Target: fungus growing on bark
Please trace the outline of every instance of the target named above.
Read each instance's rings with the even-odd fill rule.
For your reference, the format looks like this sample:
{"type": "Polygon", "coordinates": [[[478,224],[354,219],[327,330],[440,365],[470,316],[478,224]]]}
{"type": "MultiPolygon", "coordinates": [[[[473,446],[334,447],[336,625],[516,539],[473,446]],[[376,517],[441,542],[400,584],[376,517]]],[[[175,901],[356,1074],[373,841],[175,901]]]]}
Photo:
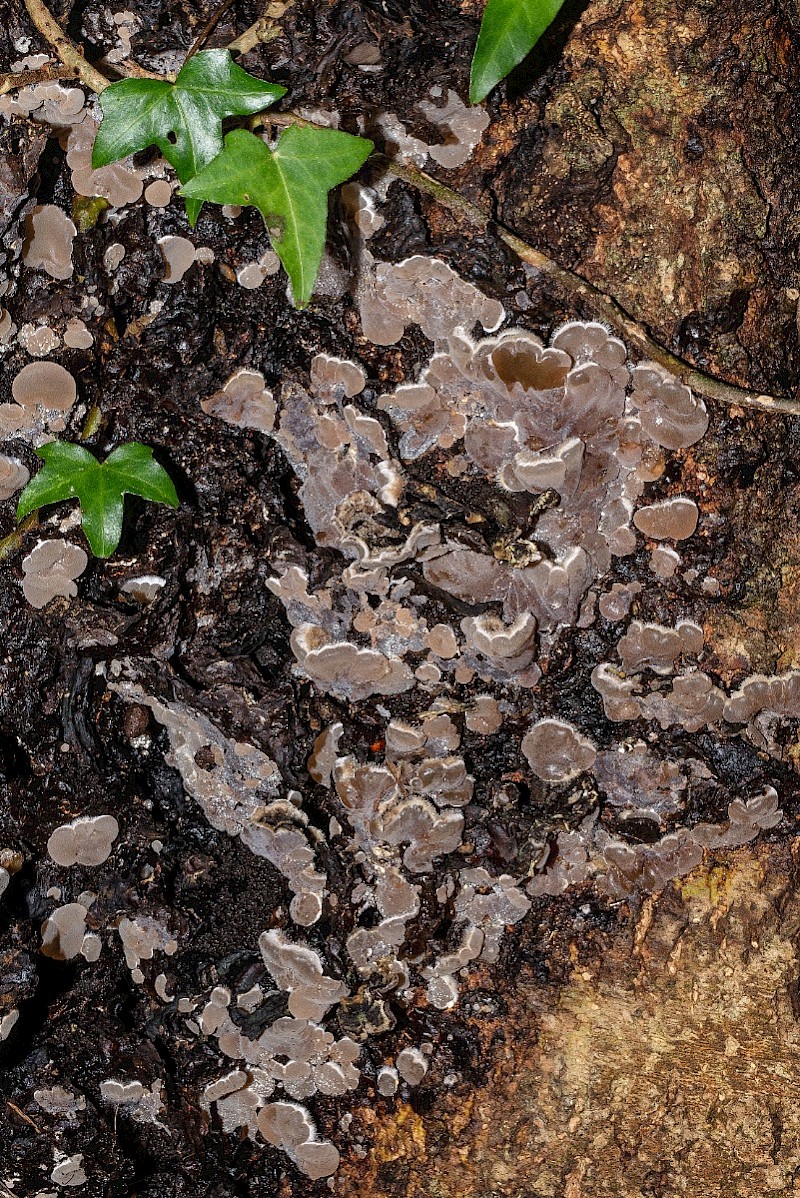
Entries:
{"type": "Polygon", "coordinates": [[[591,768],[596,756],[596,749],[593,743],[568,722],[556,719],[548,718],[539,721],[532,726],[522,741],[522,750],[534,773],[544,781],[553,783],[570,781],[591,768]]]}
{"type": "Polygon", "coordinates": [[[267,1104],[258,1114],[258,1129],[267,1142],[284,1150],[303,1174],[314,1180],[330,1177],[339,1166],[340,1156],[334,1145],[328,1141],[318,1139],[314,1124],[305,1108],[296,1103],[280,1101],[267,1104]]]}
{"type": "Polygon", "coordinates": [[[359,647],[349,642],[330,640],[322,629],[313,625],[302,625],[291,634],[291,643],[297,662],[297,671],[312,680],[321,691],[347,698],[352,702],[360,701],[372,695],[392,695],[406,691],[414,685],[414,678],[407,665],[400,658],[386,656],[375,650],[359,647]]]}
{"type": "Polygon", "coordinates": [[[657,444],[671,450],[686,448],[696,443],[706,432],[709,420],[707,411],[702,400],[694,395],[690,388],[678,382],[653,362],[645,362],[635,367],[632,372],[633,390],[633,401],[637,406],[643,429],[657,444]]]}
{"type": "Polygon", "coordinates": [[[174,955],[178,947],[177,941],[164,923],[151,916],[139,916],[135,919],[123,918],[118,925],[119,936],[122,942],[125,959],[135,981],[142,982],[144,976],[139,968],[141,960],[151,960],[157,951],[162,952],[169,956],[174,955]]]}
{"type": "Polygon", "coordinates": [[[344,733],[344,727],[339,721],[328,727],[315,739],[312,752],[308,760],[307,767],[309,775],[318,783],[329,788],[331,784],[332,773],[337,757],[338,744],[344,733]]]}
{"type": "Polygon", "coordinates": [[[344,397],[351,399],[362,392],[366,383],[366,377],[361,365],[319,352],[312,360],[310,370],[310,377],[316,393],[323,402],[334,402],[344,397]]]}
{"type": "Polygon", "coordinates": [[[32,362],[21,369],[13,380],[11,389],[13,397],[17,404],[26,409],[43,408],[49,411],[68,412],[74,404],[77,397],[77,389],[75,380],[71,373],[59,364],[48,362],[32,362]]]}
{"type": "Polygon", "coordinates": [[[85,1185],[88,1179],[82,1164],[85,1154],[77,1153],[67,1157],[56,1149],[56,1162],[49,1179],[59,1186],[68,1187],[79,1187],[85,1185]]]}
{"type": "Polygon", "coordinates": [[[201,402],[201,407],[206,414],[219,418],[236,427],[252,429],[269,434],[275,425],[276,405],[271,391],[266,387],[263,375],[257,371],[243,368],[236,371],[227,381],[220,390],[201,402]]]}
{"type": "Polygon", "coordinates": [[[680,555],[671,547],[657,544],[651,553],[649,564],[651,571],[659,578],[666,579],[673,578],[681,564],[680,555]]]}
{"type": "Polygon", "coordinates": [[[543,895],[558,895],[564,893],[570,886],[577,885],[586,880],[590,873],[588,843],[586,833],[580,831],[572,832],[560,831],[552,844],[548,845],[543,856],[537,864],[537,871],[527,884],[527,892],[532,897],[543,895]]]}
{"type": "Polygon", "coordinates": [[[593,766],[593,773],[599,787],[612,805],[644,817],[650,815],[659,823],[682,809],[688,779],[677,763],[656,757],[641,740],[630,746],[626,745],[598,753],[593,766]]]}
{"type": "Polygon", "coordinates": [[[650,718],[657,719],[663,728],[679,724],[692,734],[705,727],[717,724],[722,719],[725,705],[725,695],[703,671],[691,670],[676,677],[669,692],[664,693],[652,692],[642,700],[642,712],[650,718]]]}
{"type": "Polygon", "coordinates": [[[426,336],[434,342],[445,340],[459,325],[469,329],[479,322],[488,332],[496,329],[505,317],[505,310],[499,302],[489,298],[462,278],[440,259],[419,255],[395,263],[378,262],[375,277],[375,288],[372,294],[362,296],[361,311],[362,327],[366,321],[365,335],[377,344],[392,344],[399,340],[406,325],[417,323],[426,336]],[[385,328],[381,330],[380,317],[385,321],[385,328]]]}
{"type": "Polygon", "coordinates": [[[606,719],[616,722],[635,720],[641,716],[641,705],[636,693],[640,690],[637,680],[626,679],[608,663],[601,663],[592,670],[591,679],[592,686],[601,696],[606,719]]]}
{"type": "Polygon", "coordinates": [[[67,163],[71,170],[72,185],[77,194],[88,198],[99,197],[105,198],[114,209],[137,202],[141,198],[144,184],[141,175],[128,161],[122,161],[97,169],[92,168],[92,150],[99,125],[88,115],[81,120],[73,124],[67,140],[67,163]]]}
{"type": "Polygon", "coordinates": [[[37,1105],[47,1114],[65,1119],[70,1123],[76,1122],[78,1114],[86,1110],[86,1098],[82,1095],[76,1095],[62,1086],[57,1085],[50,1088],[43,1088],[34,1090],[33,1097],[37,1105]]]}
{"type": "Polygon", "coordinates": [[[305,895],[320,896],[326,885],[326,876],[315,868],[315,857],[305,830],[308,820],[300,806],[281,797],[281,780],[276,764],[254,745],[230,740],[206,717],[179,704],[163,704],[134,685],[117,682],[114,687],[129,700],[149,706],[155,717],[168,731],[171,749],[165,760],[178,769],[188,794],[199,802],[211,826],[239,838],[254,854],[270,861],[286,878],[298,901],[289,910],[300,922],[318,917],[322,905],[314,897],[304,900],[305,895]]]}
{"type": "Polygon", "coordinates": [[[399,1077],[397,1069],[389,1066],[382,1066],[378,1072],[376,1080],[376,1087],[380,1095],[384,1097],[390,1097],[396,1093],[399,1083],[399,1077]]]}
{"type": "Polygon", "coordinates": [[[42,269],[54,279],[63,280],[71,278],[74,272],[72,257],[73,242],[78,232],[73,221],[55,204],[36,207],[26,219],[26,238],[23,250],[23,260],[30,269],[42,269]]]}
{"type": "Polygon", "coordinates": [[[150,1087],[146,1087],[139,1081],[123,1081],[109,1078],[100,1083],[100,1096],[102,1101],[115,1108],[115,1114],[121,1110],[132,1117],[134,1121],[143,1124],[151,1124],[164,1127],[158,1117],[164,1106],[162,1095],[163,1081],[155,1080],[150,1087]]]}
{"type": "Polygon", "coordinates": [[[69,867],[78,864],[86,866],[97,866],[106,861],[112,852],[113,843],[119,834],[119,826],[116,819],[109,815],[101,815],[94,817],[80,817],[55,829],[48,839],[47,850],[53,861],[62,866],[69,867]]]}
{"type": "Polygon", "coordinates": [[[419,1085],[428,1071],[428,1061],[422,1052],[417,1047],[405,1047],[398,1055],[396,1059],[396,1067],[400,1076],[408,1085],[413,1086],[419,1085]]]}
{"type": "Polygon", "coordinates": [[[42,939],[41,954],[58,962],[72,960],[81,953],[86,935],[87,908],[80,903],[68,903],[56,909],[42,925],[42,939]]]}
{"type": "Polygon", "coordinates": [[[147,203],[152,207],[161,208],[168,206],[171,201],[172,195],[172,187],[168,180],[164,179],[156,179],[146,186],[144,193],[144,197],[147,203]]]}
{"type": "Polygon", "coordinates": [[[465,725],[470,731],[483,736],[491,735],[498,731],[502,725],[503,719],[499,704],[490,694],[476,695],[473,705],[465,714],[465,725]]]}
{"type": "Polygon", "coordinates": [[[325,975],[321,961],[317,953],[306,945],[291,942],[278,930],[267,930],[259,938],[259,946],[266,966],[278,986],[289,993],[289,1011],[296,1019],[317,1021],[323,1018],[329,1009],[350,993],[348,989],[341,981],[325,975]]]}
{"type": "Polygon", "coordinates": [[[29,472],[22,462],[7,455],[0,454],[0,502],[10,498],[26,485],[30,477],[29,472]]]}
{"type": "Polygon", "coordinates": [[[61,339],[57,332],[46,324],[35,326],[27,322],[20,328],[18,336],[18,344],[33,357],[45,357],[61,345],[61,339]]]}
{"type": "Polygon", "coordinates": [[[197,251],[193,243],[185,237],[168,235],[159,239],[157,243],[162,253],[165,264],[164,283],[175,284],[181,281],[196,259],[197,251]]]}
{"type": "Polygon", "coordinates": [[[638,509],[633,516],[634,525],[647,537],[657,540],[684,540],[693,535],[696,529],[699,515],[697,506],[692,500],[682,497],[675,497],[638,509]]]}
{"type": "Polygon", "coordinates": [[[617,648],[626,673],[632,674],[645,669],[664,675],[672,672],[679,656],[696,656],[703,652],[704,637],[702,628],[693,621],[681,620],[674,629],[655,624],[634,620],[625,635],[620,639],[617,648]]]}
{"type": "MultiPolygon", "coordinates": [[[[445,130],[448,136],[443,145],[428,145],[427,150],[431,158],[439,165],[446,169],[454,169],[463,165],[467,162],[480,142],[490,122],[490,117],[483,106],[466,106],[455,91],[448,89],[443,105],[424,100],[416,106],[431,124],[445,130]]],[[[429,93],[434,100],[442,98],[442,89],[434,86],[429,93]]]]}
{"type": "Polygon", "coordinates": [[[56,597],[73,598],[77,595],[76,580],[88,566],[88,556],[82,548],[62,539],[52,539],[45,541],[39,541],[32,551],[22,561],[23,576],[22,587],[26,600],[35,608],[42,608],[56,597]]]}
{"type": "Polygon", "coordinates": [[[614,583],[610,591],[600,596],[598,603],[598,607],[601,615],[611,622],[619,622],[627,616],[635,596],[641,592],[642,588],[639,582],[625,584],[614,583]]]}
{"type": "Polygon", "coordinates": [[[67,324],[63,339],[65,344],[68,348],[79,349],[88,349],[93,345],[94,337],[82,320],[78,318],[70,318],[67,324]]]}

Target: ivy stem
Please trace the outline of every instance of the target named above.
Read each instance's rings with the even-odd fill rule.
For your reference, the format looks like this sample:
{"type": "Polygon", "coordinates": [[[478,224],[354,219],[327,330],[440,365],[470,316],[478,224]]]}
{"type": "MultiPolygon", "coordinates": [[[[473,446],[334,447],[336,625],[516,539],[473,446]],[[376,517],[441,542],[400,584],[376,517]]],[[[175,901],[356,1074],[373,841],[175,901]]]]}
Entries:
{"type": "MultiPolygon", "coordinates": [[[[705,398],[733,407],[737,406],[786,415],[800,415],[800,402],[785,397],[773,396],[733,385],[699,370],[664,347],[612,297],[526,242],[493,218],[492,214],[419,169],[398,163],[381,154],[375,154],[370,159],[383,170],[432,198],[440,205],[465,219],[476,228],[494,233],[519,259],[559,285],[571,297],[578,298],[594,313],[617,329],[625,338],[677,379],[705,398]]],[[[42,0],[24,0],[26,8],[36,28],[54,49],[63,63],[89,87],[100,94],[111,82],[93,66],[57,23],[42,0]]],[[[274,35],[272,19],[265,16],[227,47],[229,51],[241,53],[274,35]]],[[[258,119],[277,125],[313,125],[317,124],[291,113],[267,113],[258,119]]],[[[125,72],[143,77],[162,78],[128,61],[125,72]]]]}
{"type": "Polygon", "coordinates": [[[61,27],[41,0],[24,0],[29,15],[36,28],[54,49],[64,65],[74,70],[76,74],[86,85],[99,94],[110,84],[110,80],[89,63],[80,48],[76,46],[61,27]]]}
{"type": "Polygon", "coordinates": [[[62,65],[56,66],[46,66],[36,69],[0,74],[0,96],[6,95],[13,90],[45,82],[51,82],[65,80],[74,80],[78,78],[77,71],[62,65]]]}
{"type": "Polygon", "coordinates": [[[199,31],[185,57],[184,65],[203,47],[221,19],[231,7],[235,0],[222,0],[222,2],[215,10],[199,31]]]}
{"type": "Polygon", "coordinates": [[[31,529],[38,526],[39,520],[39,512],[33,512],[26,517],[13,531],[0,541],[0,562],[4,561],[14,553],[22,544],[25,534],[31,529]]]}

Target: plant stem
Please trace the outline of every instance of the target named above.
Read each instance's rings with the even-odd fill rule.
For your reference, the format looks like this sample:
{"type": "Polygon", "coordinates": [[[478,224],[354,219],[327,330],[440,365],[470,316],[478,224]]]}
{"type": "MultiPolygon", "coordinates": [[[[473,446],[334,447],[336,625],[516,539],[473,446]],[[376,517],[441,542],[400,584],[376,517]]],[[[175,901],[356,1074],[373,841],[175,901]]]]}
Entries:
{"type": "Polygon", "coordinates": [[[20,547],[27,532],[32,528],[38,526],[39,520],[39,512],[33,512],[24,519],[13,531],[0,541],[0,562],[4,561],[20,547]]]}
{"type": "Polygon", "coordinates": [[[65,66],[75,71],[76,75],[89,87],[99,94],[109,85],[110,81],[88,62],[81,50],[73,43],[66,33],[59,25],[41,0],[24,0],[27,11],[35,27],[54,49],[65,66]]]}
{"type": "Polygon", "coordinates": [[[37,69],[17,72],[11,72],[0,75],[0,97],[14,90],[44,82],[51,82],[63,80],[78,79],[77,72],[73,69],[60,65],[58,66],[44,66],[37,69]]]}
{"type": "Polygon", "coordinates": [[[204,45],[215,29],[217,24],[233,4],[234,0],[222,0],[222,2],[216,9],[202,27],[195,38],[184,60],[184,64],[190,60],[204,45]]]}

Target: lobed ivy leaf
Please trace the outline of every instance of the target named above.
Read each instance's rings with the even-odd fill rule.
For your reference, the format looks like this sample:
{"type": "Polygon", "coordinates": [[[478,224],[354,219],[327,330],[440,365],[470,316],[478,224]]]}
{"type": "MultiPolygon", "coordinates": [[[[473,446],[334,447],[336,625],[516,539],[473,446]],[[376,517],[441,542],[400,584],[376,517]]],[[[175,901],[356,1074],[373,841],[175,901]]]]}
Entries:
{"type": "Polygon", "coordinates": [[[487,0],[472,63],[470,85],[470,101],[474,104],[480,103],[501,80],[526,57],[555,18],[565,0],[487,0]]]}
{"type": "MultiPolygon", "coordinates": [[[[154,144],[175,169],[181,182],[185,183],[216,157],[223,148],[222,120],[228,116],[254,114],[268,107],[285,94],[286,88],[256,78],[237,66],[226,49],[201,51],[184,64],[174,84],[167,81],[131,78],[112,84],[101,93],[100,100],[103,115],[93,148],[92,163],[94,168],[102,167],[154,144]]],[[[192,200],[186,204],[191,226],[195,224],[203,201],[192,200]]]]}
{"type": "Polygon", "coordinates": [[[82,526],[94,556],[107,558],[116,550],[121,537],[125,494],[135,494],[151,502],[178,507],[178,498],[173,483],[164,469],[154,460],[151,448],[134,441],[120,446],[101,463],[87,449],[72,443],[53,441],[35,450],[45,464],[22,492],[17,509],[18,522],[38,508],[72,498],[79,499],[82,526]]]}
{"type": "Polygon", "coordinates": [[[371,141],[332,129],[291,126],[282,133],[273,151],[259,137],[245,130],[235,130],[226,135],[223,152],[181,189],[181,195],[220,204],[254,205],[261,211],[268,228],[279,226],[279,232],[272,237],[274,247],[290,278],[295,301],[300,308],[309,302],[322,257],[326,236],[328,192],[358,171],[374,148],[371,141]]]}

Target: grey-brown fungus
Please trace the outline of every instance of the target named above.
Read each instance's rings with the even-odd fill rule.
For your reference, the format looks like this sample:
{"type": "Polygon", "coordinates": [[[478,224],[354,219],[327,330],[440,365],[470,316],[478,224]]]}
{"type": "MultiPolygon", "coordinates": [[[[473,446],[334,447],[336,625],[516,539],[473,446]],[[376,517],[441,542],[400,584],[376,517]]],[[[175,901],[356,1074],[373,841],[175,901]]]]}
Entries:
{"type": "Polygon", "coordinates": [[[88,556],[82,548],[62,539],[53,539],[38,542],[34,549],[22,561],[23,576],[22,587],[26,599],[34,608],[42,608],[56,597],[73,598],[77,595],[76,580],[88,566],[88,556]]]}
{"type": "Polygon", "coordinates": [[[665,580],[674,577],[681,564],[681,558],[675,549],[669,546],[659,544],[654,547],[650,555],[649,566],[651,570],[657,577],[665,580]]]}
{"type": "Polygon", "coordinates": [[[413,1086],[419,1085],[427,1073],[429,1066],[427,1059],[417,1047],[408,1047],[401,1050],[396,1059],[396,1068],[400,1076],[408,1085],[413,1086]]]}
{"type": "Polygon", "coordinates": [[[278,930],[267,930],[259,937],[259,946],[267,968],[278,986],[289,993],[288,1005],[290,1013],[297,1019],[318,1021],[323,1018],[329,1009],[350,993],[348,989],[341,981],[325,975],[319,955],[307,945],[291,942],[278,930]]]}
{"type": "Polygon", "coordinates": [[[611,622],[618,622],[622,620],[628,615],[635,596],[641,592],[642,588],[641,584],[637,582],[623,584],[614,582],[610,591],[600,596],[598,606],[601,615],[611,622]]]}
{"type": "Polygon", "coordinates": [[[48,839],[47,850],[53,861],[62,866],[69,867],[78,864],[86,866],[97,866],[106,861],[112,852],[113,843],[119,834],[119,826],[116,819],[108,814],[99,816],[78,818],[55,829],[48,839]]]}
{"type": "Polygon", "coordinates": [[[87,115],[71,127],[67,142],[67,163],[71,170],[72,185],[78,195],[88,197],[99,196],[107,200],[112,207],[117,208],[134,203],[141,198],[143,190],[142,173],[132,166],[130,160],[124,160],[99,169],[92,169],[92,150],[99,125],[87,115]]]}
{"type": "Polygon", "coordinates": [[[79,902],[67,904],[56,909],[42,925],[42,943],[41,954],[56,961],[68,961],[78,956],[81,952],[86,932],[87,909],[79,902]]]}
{"type": "Polygon", "coordinates": [[[298,662],[297,671],[312,680],[321,691],[343,697],[355,702],[373,695],[392,695],[409,690],[414,684],[413,676],[407,665],[399,658],[386,656],[378,651],[343,641],[332,641],[318,626],[302,625],[292,632],[291,645],[298,662]]]}
{"type": "Polygon", "coordinates": [[[50,1175],[50,1180],[60,1187],[83,1187],[89,1179],[83,1167],[84,1153],[77,1153],[67,1156],[56,1148],[55,1163],[50,1175]]]}
{"type": "Polygon", "coordinates": [[[89,349],[93,345],[94,337],[87,327],[83,320],[73,317],[67,323],[64,335],[64,343],[68,348],[79,349],[89,349]]]}
{"type": "Polygon", "coordinates": [[[449,89],[446,96],[442,96],[442,89],[437,86],[431,89],[430,95],[433,101],[445,100],[443,104],[425,100],[418,103],[417,107],[432,125],[444,129],[447,135],[445,142],[440,145],[432,144],[427,147],[428,153],[437,164],[446,169],[454,169],[463,165],[467,162],[480,142],[491,121],[483,106],[466,106],[455,91],[449,89]]]}
{"type": "Polygon", "coordinates": [[[258,1114],[258,1128],[265,1140],[286,1152],[303,1174],[314,1180],[330,1177],[338,1168],[340,1159],[338,1151],[330,1141],[319,1139],[313,1122],[307,1110],[296,1103],[278,1101],[266,1105],[258,1114]]]}
{"type": "Polygon", "coordinates": [[[627,679],[609,663],[601,663],[592,670],[591,685],[601,696],[606,718],[614,722],[621,722],[639,719],[642,713],[641,704],[636,692],[641,689],[636,679],[627,679]]]}
{"type": "Polygon", "coordinates": [[[593,743],[572,725],[562,720],[548,718],[539,721],[531,727],[522,742],[522,750],[534,773],[542,780],[548,782],[564,782],[572,780],[591,768],[596,756],[596,749],[593,743]]]}
{"type": "Polygon", "coordinates": [[[86,1099],[83,1094],[77,1095],[62,1086],[56,1085],[50,1088],[42,1088],[34,1090],[33,1097],[37,1105],[48,1114],[65,1119],[70,1123],[76,1122],[79,1114],[86,1110],[86,1099]]]}
{"type": "Polygon", "coordinates": [[[15,402],[25,409],[40,407],[50,411],[67,413],[74,404],[77,396],[77,389],[74,377],[67,369],[57,363],[47,362],[32,362],[21,369],[13,379],[11,391],[15,402]]]}
{"type": "Polygon", "coordinates": [[[25,486],[29,480],[30,476],[29,472],[22,462],[3,453],[0,457],[0,502],[9,499],[25,486]]]}
{"type": "Polygon", "coordinates": [[[272,393],[266,386],[263,375],[258,371],[241,368],[231,376],[220,390],[201,402],[201,407],[206,414],[217,417],[236,427],[251,429],[265,433],[271,432],[275,423],[276,406],[272,393]]]}
{"type": "Polygon", "coordinates": [[[351,399],[362,392],[366,383],[366,377],[363,370],[358,364],[319,352],[312,360],[310,371],[311,380],[317,395],[326,402],[333,402],[344,397],[351,399]]]}
{"type": "Polygon", "coordinates": [[[642,425],[645,431],[658,445],[674,450],[688,447],[696,443],[706,432],[708,425],[708,413],[702,400],[694,395],[690,388],[680,383],[654,363],[646,361],[632,370],[633,400],[638,408],[642,425]]]}
{"type": "Polygon", "coordinates": [[[159,239],[157,243],[163,255],[165,266],[164,281],[171,284],[175,284],[181,281],[196,259],[197,251],[193,243],[187,238],[180,236],[167,235],[159,239]]]}
{"type": "Polygon", "coordinates": [[[702,652],[704,641],[703,629],[691,620],[682,620],[673,628],[634,620],[626,633],[620,640],[617,647],[626,673],[632,674],[645,669],[661,674],[671,674],[678,658],[682,656],[697,656],[702,652]]]}
{"type": "Polygon", "coordinates": [[[26,238],[23,250],[23,260],[29,268],[43,270],[54,279],[63,280],[71,278],[74,272],[72,257],[73,242],[78,232],[72,220],[56,205],[44,205],[34,209],[32,214],[26,218],[26,238]]]}
{"type": "Polygon", "coordinates": [[[693,535],[697,527],[699,512],[693,500],[683,497],[674,497],[639,509],[634,513],[633,521],[636,527],[647,537],[657,540],[685,540],[693,535]]]}

